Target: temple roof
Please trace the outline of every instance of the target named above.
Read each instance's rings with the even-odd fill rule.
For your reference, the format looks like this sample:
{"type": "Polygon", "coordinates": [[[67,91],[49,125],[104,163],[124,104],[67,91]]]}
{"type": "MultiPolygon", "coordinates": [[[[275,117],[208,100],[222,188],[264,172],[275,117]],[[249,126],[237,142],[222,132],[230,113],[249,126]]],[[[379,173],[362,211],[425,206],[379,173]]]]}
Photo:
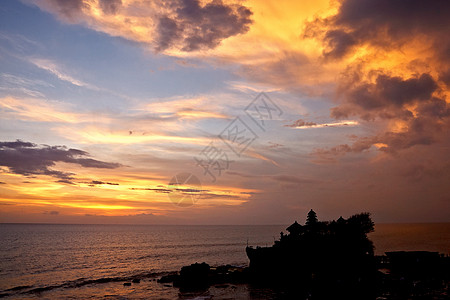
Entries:
{"type": "Polygon", "coordinates": [[[291,233],[298,232],[302,229],[302,225],[301,225],[296,221],[291,225],[286,229],[286,230],[291,233]]]}

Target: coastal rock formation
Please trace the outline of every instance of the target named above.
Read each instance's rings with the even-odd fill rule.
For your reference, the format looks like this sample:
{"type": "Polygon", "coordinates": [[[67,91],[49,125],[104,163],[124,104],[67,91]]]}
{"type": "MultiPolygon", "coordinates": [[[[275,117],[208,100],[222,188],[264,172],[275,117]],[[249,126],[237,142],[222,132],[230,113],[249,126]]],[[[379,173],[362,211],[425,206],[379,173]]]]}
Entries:
{"type": "Polygon", "coordinates": [[[375,229],[369,213],[363,213],[351,216],[347,220],[341,217],[335,221],[320,222],[312,209],[308,214],[305,226],[295,222],[287,228],[288,234],[280,233],[280,239],[270,247],[247,247],[246,252],[250,260],[249,271],[252,282],[279,284],[285,287],[294,287],[297,291],[304,288],[305,292],[309,291],[316,286],[315,294],[322,293],[329,291],[350,290],[358,294],[358,290],[366,294],[376,275],[376,268],[374,256],[374,246],[366,235],[375,229]]]}
{"type": "Polygon", "coordinates": [[[248,283],[248,268],[236,267],[229,265],[215,267],[211,267],[204,262],[202,263],[197,263],[182,267],[179,274],[170,274],[161,277],[158,281],[160,283],[173,283],[173,287],[178,287],[182,290],[198,290],[205,289],[212,285],[219,285],[234,283],[248,283]]]}
{"type": "Polygon", "coordinates": [[[230,293],[243,283],[251,299],[292,299],[307,300],[350,299],[367,300],[384,299],[395,300],[402,299],[421,300],[425,299],[436,300],[449,299],[450,257],[437,252],[417,251],[399,251],[387,252],[385,256],[374,256],[374,247],[367,235],[375,229],[369,213],[356,214],[347,219],[341,218],[328,222],[319,221],[315,212],[311,209],[303,226],[296,221],[286,229],[288,233],[281,232],[279,239],[270,247],[246,247],[246,252],[250,260],[249,267],[237,267],[229,265],[213,267],[204,262],[182,267],[180,272],[167,274],[159,279],[159,283],[173,283],[173,287],[179,288],[180,294],[192,299],[196,295],[206,295],[215,289],[226,290],[230,293]]]}

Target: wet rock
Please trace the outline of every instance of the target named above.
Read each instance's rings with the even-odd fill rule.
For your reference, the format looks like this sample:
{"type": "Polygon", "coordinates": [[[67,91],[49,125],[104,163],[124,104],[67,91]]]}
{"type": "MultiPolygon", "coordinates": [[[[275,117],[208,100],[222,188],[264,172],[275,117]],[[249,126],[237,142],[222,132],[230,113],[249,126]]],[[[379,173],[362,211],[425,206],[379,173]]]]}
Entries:
{"type": "Polygon", "coordinates": [[[179,279],[174,281],[174,286],[194,288],[198,288],[207,287],[209,284],[209,280],[210,266],[204,262],[200,264],[198,263],[192,264],[189,266],[185,266],[181,268],[179,279]]]}
{"type": "Polygon", "coordinates": [[[177,274],[168,274],[170,275],[163,276],[159,279],[156,281],[159,283],[171,283],[178,280],[179,279],[179,275],[177,274]]]}

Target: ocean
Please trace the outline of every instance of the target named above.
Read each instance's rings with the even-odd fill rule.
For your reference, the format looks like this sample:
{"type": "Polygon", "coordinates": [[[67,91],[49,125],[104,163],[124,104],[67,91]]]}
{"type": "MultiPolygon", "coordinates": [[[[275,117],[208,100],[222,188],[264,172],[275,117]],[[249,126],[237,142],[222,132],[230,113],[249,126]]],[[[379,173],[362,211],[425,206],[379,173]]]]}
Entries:
{"type": "MultiPolygon", "coordinates": [[[[183,266],[198,262],[205,262],[213,266],[229,264],[243,267],[249,263],[245,253],[245,246],[270,246],[287,225],[235,226],[102,225],[9,224],[0,224],[0,297],[7,299],[58,299],[62,298],[83,299],[169,299],[178,298],[178,291],[173,288],[157,283],[156,278],[171,271],[177,271],[183,266]],[[142,282],[128,287],[123,286],[123,281],[129,281],[135,277],[143,278],[142,282]]],[[[380,255],[387,251],[404,250],[424,250],[450,254],[450,223],[434,223],[430,224],[378,224],[374,233],[369,235],[376,248],[376,254],[380,255]]],[[[243,298],[251,299],[252,292],[239,287],[236,292],[243,298]]]]}

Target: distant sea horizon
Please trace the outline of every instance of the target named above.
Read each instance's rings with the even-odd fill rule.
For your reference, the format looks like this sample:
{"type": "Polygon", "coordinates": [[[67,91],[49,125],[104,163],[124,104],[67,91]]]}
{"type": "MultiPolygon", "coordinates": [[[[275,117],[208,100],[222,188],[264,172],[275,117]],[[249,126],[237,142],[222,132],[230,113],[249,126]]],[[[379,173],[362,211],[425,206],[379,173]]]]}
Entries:
{"type": "MultiPolygon", "coordinates": [[[[154,223],[95,223],[62,223],[40,222],[1,222],[0,220],[0,225],[5,224],[27,224],[31,225],[35,224],[37,225],[41,224],[48,225],[138,225],[149,226],[153,225],[162,226],[288,226],[291,224],[181,224],[183,223],[177,224],[168,224],[160,223],[162,224],[154,223]]],[[[387,225],[406,224],[404,225],[413,224],[450,224],[450,222],[436,221],[438,222],[378,222],[374,225],[387,225]]]]}

